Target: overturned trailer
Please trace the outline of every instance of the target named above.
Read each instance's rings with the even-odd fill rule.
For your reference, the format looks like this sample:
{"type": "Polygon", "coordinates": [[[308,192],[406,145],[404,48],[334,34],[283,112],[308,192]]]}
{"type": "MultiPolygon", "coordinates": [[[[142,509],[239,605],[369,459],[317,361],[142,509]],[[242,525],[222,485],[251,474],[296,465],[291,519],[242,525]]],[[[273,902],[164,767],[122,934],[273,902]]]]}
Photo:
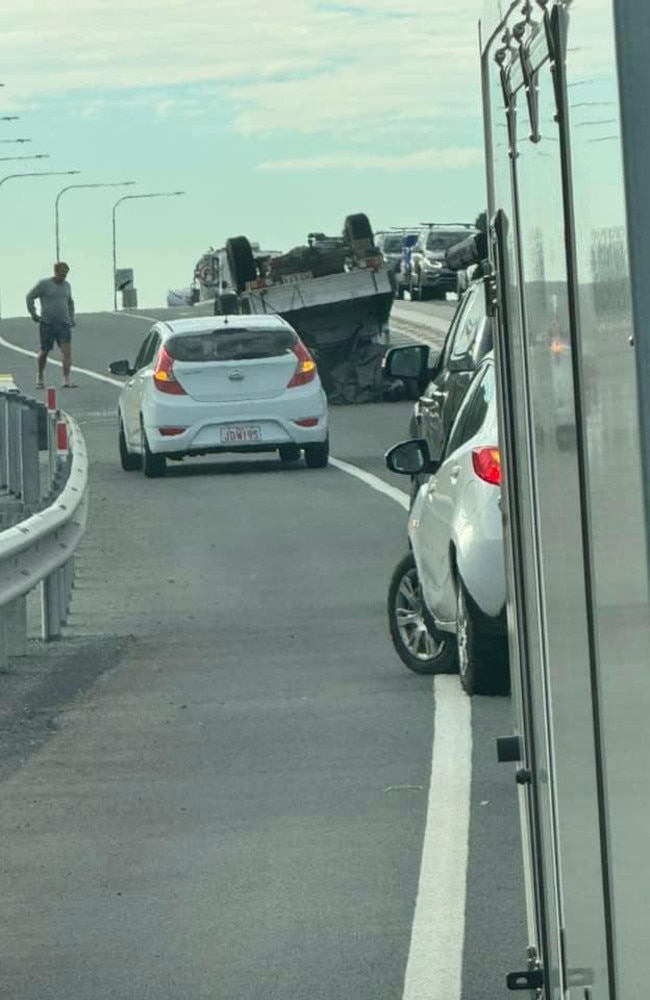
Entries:
{"type": "Polygon", "coordinates": [[[266,255],[260,251],[256,253],[246,236],[230,238],[220,258],[220,270],[224,291],[215,297],[215,312],[237,312],[256,315],[270,313],[279,314],[291,324],[315,357],[324,386],[332,403],[366,402],[393,397],[397,388],[382,377],[381,363],[388,337],[388,321],[394,296],[393,284],[380,252],[375,246],[373,233],[366,215],[347,216],[341,237],[328,237],[321,233],[310,233],[307,245],[296,247],[284,254],[266,255]]]}

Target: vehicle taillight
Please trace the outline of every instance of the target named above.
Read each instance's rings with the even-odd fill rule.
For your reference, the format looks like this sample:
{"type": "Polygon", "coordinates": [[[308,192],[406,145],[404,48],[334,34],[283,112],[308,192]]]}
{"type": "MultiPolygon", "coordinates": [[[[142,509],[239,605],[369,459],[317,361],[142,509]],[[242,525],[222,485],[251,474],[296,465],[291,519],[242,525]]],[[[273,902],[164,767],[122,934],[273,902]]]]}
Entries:
{"type": "Polygon", "coordinates": [[[160,350],[158,360],[153,374],[154,384],[159,391],[169,394],[180,395],[186,394],[184,389],[176,379],[173,370],[173,359],[163,346],[160,350]]]}
{"type": "Polygon", "coordinates": [[[312,381],[316,375],[316,365],[310,353],[299,338],[292,349],[297,359],[297,367],[292,377],[287,386],[289,388],[306,384],[312,381]]]}
{"type": "Polygon", "coordinates": [[[472,450],[472,463],[475,474],[482,480],[490,484],[499,486],[501,483],[501,470],[499,449],[495,447],[483,447],[472,450]]]}

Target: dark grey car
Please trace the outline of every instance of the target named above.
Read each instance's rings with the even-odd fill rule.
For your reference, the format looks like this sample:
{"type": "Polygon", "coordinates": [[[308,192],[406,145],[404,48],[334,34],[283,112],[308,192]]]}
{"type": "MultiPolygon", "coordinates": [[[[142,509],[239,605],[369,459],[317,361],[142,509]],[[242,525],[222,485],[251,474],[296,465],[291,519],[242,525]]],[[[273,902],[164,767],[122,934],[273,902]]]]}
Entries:
{"type": "Polygon", "coordinates": [[[411,299],[425,300],[431,297],[444,297],[447,292],[456,292],[458,283],[457,272],[448,267],[445,259],[447,250],[465,240],[476,232],[474,226],[462,224],[429,224],[423,227],[411,252],[409,261],[405,262],[404,267],[408,272],[402,275],[403,284],[408,288],[411,299]]]}
{"type": "MultiPolygon", "coordinates": [[[[493,346],[492,323],[486,312],[485,285],[480,279],[472,284],[459,303],[439,354],[432,356],[428,345],[420,344],[392,348],[387,352],[384,363],[385,374],[405,381],[419,390],[408,430],[408,438],[424,438],[427,442],[432,460],[440,459],[448,433],[474,373],[481,361],[493,346]]],[[[421,484],[422,477],[414,476],[412,482],[412,497],[421,484]]]]}

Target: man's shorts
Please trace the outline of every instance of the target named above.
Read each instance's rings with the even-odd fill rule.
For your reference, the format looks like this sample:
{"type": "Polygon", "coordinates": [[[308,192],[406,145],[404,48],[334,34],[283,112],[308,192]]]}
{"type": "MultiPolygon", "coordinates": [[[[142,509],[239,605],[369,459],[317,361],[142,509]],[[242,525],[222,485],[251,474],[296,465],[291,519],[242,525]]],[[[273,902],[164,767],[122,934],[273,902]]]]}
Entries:
{"type": "Polygon", "coordinates": [[[71,340],[71,327],[63,323],[46,323],[42,322],[39,324],[40,334],[40,342],[41,350],[47,352],[51,351],[55,343],[60,347],[63,344],[69,344],[71,340]]]}

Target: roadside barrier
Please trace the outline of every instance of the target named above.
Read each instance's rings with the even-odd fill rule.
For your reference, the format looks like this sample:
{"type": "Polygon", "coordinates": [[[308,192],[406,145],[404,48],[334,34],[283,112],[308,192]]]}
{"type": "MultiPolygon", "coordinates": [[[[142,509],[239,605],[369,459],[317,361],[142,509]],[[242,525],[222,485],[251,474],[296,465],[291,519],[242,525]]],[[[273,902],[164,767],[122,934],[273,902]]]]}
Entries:
{"type": "Polygon", "coordinates": [[[67,617],[74,581],[74,554],[85,530],[88,498],[88,460],[85,442],[78,424],[68,415],[57,409],[55,389],[46,390],[46,405],[24,395],[9,376],[0,376],[0,669],[5,668],[11,657],[25,655],[27,648],[27,594],[40,586],[41,621],[40,634],[43,641],[58,637],[67,617]]]}

